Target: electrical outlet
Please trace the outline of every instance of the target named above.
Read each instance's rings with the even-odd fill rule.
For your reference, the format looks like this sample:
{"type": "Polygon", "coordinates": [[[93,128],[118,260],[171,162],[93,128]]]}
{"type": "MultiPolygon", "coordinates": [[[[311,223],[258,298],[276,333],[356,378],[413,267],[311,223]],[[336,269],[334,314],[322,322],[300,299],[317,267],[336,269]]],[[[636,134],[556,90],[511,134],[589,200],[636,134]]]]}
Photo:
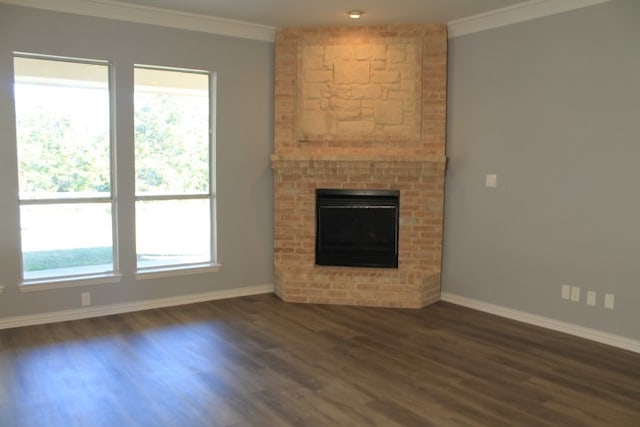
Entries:
{"type": "Polygon", "coordinates": [[[614,307],[615,295],[613,294],[606,293],[604,297],[604,308],[609,309],[614,309],[614,307]]]}
{"type": "Polygon", "coordinates": [[[589,306],[596,306],[597,304],[597,293],[594,291],[588,291],[587,293],[587,297],[586,304],[589,306]]]}
{"type": "Polygon", "coordinates": [[[497,187],[497,175],[495,174],[487,174],[485,183],[486,187],[497,187]]]}
{"type": "Polygon", "coordinates": [[[572,288],[571,286],[571,295],[570,297],[571,301],[578,302],[580,301],[580,288],[578,287],[573,286],[572,288]]]}
{"type": "Polygon", "coordinates": [[[91,296],[90,292],[82,292],[81,295],[81,306],[87,306],[91,305],[91,296]]]}
{"type": "Polygon", "coordinates": [[[570,300],[571,288],[570,286],[566,284],[562,284],[561,287],[561,298],[566,300],[570,300]]]}

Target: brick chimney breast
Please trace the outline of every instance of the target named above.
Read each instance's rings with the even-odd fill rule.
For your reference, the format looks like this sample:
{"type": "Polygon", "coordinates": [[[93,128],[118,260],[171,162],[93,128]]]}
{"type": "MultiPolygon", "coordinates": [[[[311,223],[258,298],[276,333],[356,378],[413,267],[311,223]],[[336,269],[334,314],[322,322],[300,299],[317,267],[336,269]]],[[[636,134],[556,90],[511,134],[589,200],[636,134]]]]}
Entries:
{"type": "Polygon", "coordinates": [[[276,294],[285,301],[300,302],[420,308],[439,299],[442,238],[445,159],[447,38],[445,24],[288,28],[278,30],[276,38],[275,103],[275,145],[272,160],[275,199],[274,252],[276,294]],[[397,269],[315,266],[315,192],[316,188],[400,190],[399,265],[397,269]]]}

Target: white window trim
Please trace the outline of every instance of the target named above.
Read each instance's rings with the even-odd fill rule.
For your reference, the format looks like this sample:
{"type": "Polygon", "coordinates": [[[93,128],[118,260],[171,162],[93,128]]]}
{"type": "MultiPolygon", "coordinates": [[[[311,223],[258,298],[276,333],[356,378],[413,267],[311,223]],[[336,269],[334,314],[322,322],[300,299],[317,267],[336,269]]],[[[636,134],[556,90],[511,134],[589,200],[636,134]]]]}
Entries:
{"type": "Polygon", "coordinates": [[[122,282],[121,281],[124,275],[116,273],[109,273],[103,274],[86,275],[74,277],[48,278],[36,280],[23,281],[17,285],[21,292],[29,292],[63,288],[99,285],[122,282]]]}
{"type": "MultiPolygon", "coordinates": [[[[207,193],[159,194],[137,194],[134,190],[134,208],[137,209],[137,202],[146,201],[200,200],[208,200],[210,212],[209,218],[210,226],[209,242],[210,248],[210,262],[173,265],[163,265],[156,267],[140,267],[136,260],[136,280],[144,280],[157,278],[206,273],[219,271],[221,266],[217,262],[217,216],[216,173],[217,169],[215,129],[217,116],[216,106],[217,90],[217,76],[214,71],[143,64],[134,64],[133,70],[142,69],[179,72],[206,75],[208,79],[209,110],[208,139],[209,167],[209,187],[207,193]]],[[[135,83],[133,93],[135,97],[135,83]]]]}
{"type": "MultiPolygon", "coordinates": [[[[110,157],[111,195],[104,197],[45,199],[19,199],[19,205],[41,205],[59,203],[80,204],[92,202],[110,204],[112,208],[113,236],[113,271],[73,275],[46,277],[31,279],[22,279],[16,284],[20,292],[35,292],[48,290],[120,283],[124,277],[120,270],[120,251],[116,207],[119,198],[115,184],[117,180],[114,132],[115,104],[114,98],[117,88],[113,80],[113,71],[111,62],[81,58],[58,57],[18,52],[14,52],[14,56],[85,63],[92,63],[109,66],[110,108],[111,131],[110,140],[110,157]]],[[[211,262],[201,263],[141,268],[134,273],[135,280],[141,280],[218,272],[222,267],[217,261],[217,204],[215,188],[216,182],[215,132],[216,114],[215,94],[216,88],[216,72],[201,71],[209,76],[210,103],[209,144],[210,171],[209,192],[202,194],[192,194],[161,196],[133,196],[135,202],[143,200],[206,199],[210,201],[211,243],[211,262]]],[[[200,72],[198,70],[190,70],[174,69],[178,71],[200,72]]],[[[6,286],[0,285],[0,296],[6,286]]],[[[171,70],[166,66],[157,68],[171,70]]]]}
{"type": "Polygon", "coordinates": [[[157,268],[143,269],[138,270],[135,276],[136,280],[144,280],[168,277],[199,274],[217,272],[221,269],[222,265],[214,263],[209,263],[205,264],[192,264],[180,266],[169,266],[157,268]]]}
{"type": "Polygon", "coordinates": [[[27,58],[72,63],[101,65],[107,67],[107,79],[109,99],[109,169],[111,189],[109,195],[103,196],[68,198],[70,197],[48,198],[24,198],[18,197],[18,207],[33,205],[102,203],[110,205],[112,222],[111,232],[112,238],[113,270],[103,273],[91,273],[69,276],[50,276],[34,279],[24,279],[25,274],[23,260],[24,255],[21,248],[20,254],[22,269],[21,273],[22,281],[18,283],[18,287],[21,292],[29,292],[53,289],[96,285],[121,282],[123,276],[119,271],[119,251],[116,227],[117,221],[116,215],[115,168],[114,120],[115,114],[113,70],[112,65],[109,61],[84,58],[65,57],[18,52],[13,52],[13,58],[27,58]]]}

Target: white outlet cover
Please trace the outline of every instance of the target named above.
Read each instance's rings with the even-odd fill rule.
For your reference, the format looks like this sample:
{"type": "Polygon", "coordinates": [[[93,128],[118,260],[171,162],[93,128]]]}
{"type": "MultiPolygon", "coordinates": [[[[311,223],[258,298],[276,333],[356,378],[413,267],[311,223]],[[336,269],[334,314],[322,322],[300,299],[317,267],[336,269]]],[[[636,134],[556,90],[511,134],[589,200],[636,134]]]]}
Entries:
{"type": "Polygon", "coordinates": [[[490,187],[494,188],[497,187],[497,175],[495,174],[487,174],[486,177],[486,187],[490,187]]]}
{"type": "Polygon", "coordinates": [[[82,306],[86,306],[91,305],[91,294],[88,292],[82,292],[81,295],[81,304],[82,306]]]}
{"type": "Polygon", "coordinates": [[[594,291],[588,291],[587,294],[587,299],[586,304],[589,306],[596,306],[597,304],[597,293],[594,291]]]}
{"type": "Polygon", "coordinates": [[[573,286],[575,287],[571,287],[571,301],[578,302],[580,301],[580,289],[581,288],[573,286]]]}
{"type": "Polygon", "coordinates": [[[609,309],[614,309],[614,304],[615,298],[614,294],[612,294],[607,293],[604,297],[604,308],[609,309]]]}
{"type": "Polygon", "coordinates": [[[561,298],[563,299],[570,300],[571,288],[569,285],[563,284],[561,286],[561,298]]]}

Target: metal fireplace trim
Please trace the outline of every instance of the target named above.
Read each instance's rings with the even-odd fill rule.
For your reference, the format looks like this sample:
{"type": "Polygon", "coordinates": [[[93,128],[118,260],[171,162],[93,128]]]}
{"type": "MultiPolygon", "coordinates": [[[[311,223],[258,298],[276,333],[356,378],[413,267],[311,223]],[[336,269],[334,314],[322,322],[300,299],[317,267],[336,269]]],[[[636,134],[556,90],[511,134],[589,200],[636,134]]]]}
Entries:
{"type": "Polygon", "coordinates": [[[400,190],[331,189],[317,188],[316,193],[316,265],[325,266],[339,266],[373,268],[398,268],[399,247],[398,249],[399,235],[400,190]],[[358,209],[363,208],[380,210],[379,220],[383,220],[383,212],[388,217],[383,231],[379,229],[387,239],[383,246],[377,247],[370,247],[375,242],[369,242],[369,248],[366,241],[364,246],[353,248],[344,247],[332,250],[325,249],[330,246],[322,236],[322,227],[326,225],[323,212],[332,208],[358,209]],[[389,218],[389,213],[379,209],[392,209],[393,218],[389,218]]]}

